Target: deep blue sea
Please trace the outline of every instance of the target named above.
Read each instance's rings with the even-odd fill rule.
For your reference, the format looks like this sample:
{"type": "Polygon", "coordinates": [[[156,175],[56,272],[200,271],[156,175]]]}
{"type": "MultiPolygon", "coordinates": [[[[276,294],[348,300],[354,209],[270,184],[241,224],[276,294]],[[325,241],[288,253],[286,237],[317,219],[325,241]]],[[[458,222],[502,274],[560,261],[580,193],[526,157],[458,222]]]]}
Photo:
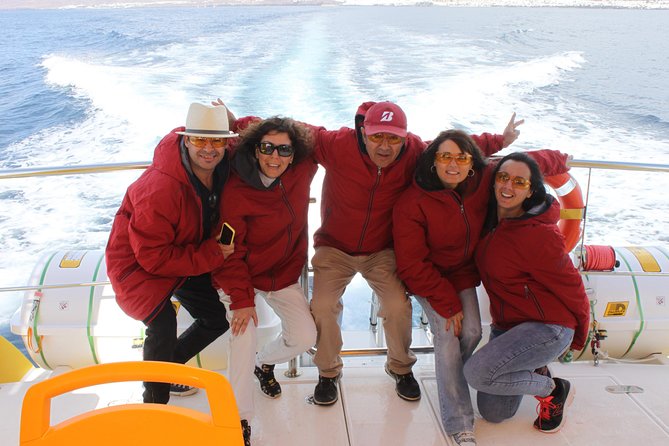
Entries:
{"type": "MultiPolygon", "coordinates": [[[[0,11],[0,148],[0,169],[25,167],[150,160],[156,142],[173,127],[184,124],[188,103],[222,98],[238,116],[280,114],[332,128],[352,125],[357,104],[369,100],[396,100],[407,112],[410,130],[429,140],[443,129],[455,127],[474,132],[501,132],[513,111],[526,120],[515,149],[555,148],[579,159],[669,163],[669,10],[546,8],[344,7],[236,7],[93,9],[0,11]]],[[[140,173],[128,172],[80,177],[0,180],[0,287],[25,285],[36,261],[44,252],[63,249],[103,249],[114,214],[127,185],[140,173]]],[[[669,242],[669,180],[665,174],[593,173],[585,241],[594,244],[653,244],[669,242]]],[[[0,334],[8,336],[8,320],[21,301],[21,293],[0,293],[0,334]]],[[[346,306],[345,323],[365,325],[369,314],[367,304],[346,306]]],[[[587,170],[574,170],[583,188],[588,182],[587,170]]],[[[318,208],[314,205],[312,231],[318,226],[318,208]]],[[[318,197],[321,183],[315,180],[313,194],[318,197]]]]}

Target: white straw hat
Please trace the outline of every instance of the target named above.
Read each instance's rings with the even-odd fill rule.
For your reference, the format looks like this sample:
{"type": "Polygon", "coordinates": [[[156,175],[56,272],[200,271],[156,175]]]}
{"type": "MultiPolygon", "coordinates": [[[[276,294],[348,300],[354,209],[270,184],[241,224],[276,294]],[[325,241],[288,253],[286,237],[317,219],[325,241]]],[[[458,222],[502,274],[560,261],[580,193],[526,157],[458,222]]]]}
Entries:
{"type": "Polygon", "coordinates": [[[238,136],[239,135],[230,131],[226,107],[222,105],[217,106],[213,106],[196,103],[192,103],[187,114],[185,130],[180,132],[176,132],[177,134],[190,136],[216,138],[229,138],[238,136]]]}

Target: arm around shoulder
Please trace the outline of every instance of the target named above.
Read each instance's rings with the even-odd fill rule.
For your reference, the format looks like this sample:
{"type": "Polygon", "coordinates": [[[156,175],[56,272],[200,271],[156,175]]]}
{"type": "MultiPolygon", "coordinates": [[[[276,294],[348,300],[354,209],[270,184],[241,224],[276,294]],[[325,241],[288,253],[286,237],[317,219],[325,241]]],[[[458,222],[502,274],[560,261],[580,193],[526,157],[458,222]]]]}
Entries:
{"type": "Polygon", "coordinates": [[[543,149],[543,150],[530,151],[526,153],[533,158],[537,163],[544,176],[549,176],[561,174],[568,172],[570,168],[567,163],[569,155],[556,150],[543,149]]]}

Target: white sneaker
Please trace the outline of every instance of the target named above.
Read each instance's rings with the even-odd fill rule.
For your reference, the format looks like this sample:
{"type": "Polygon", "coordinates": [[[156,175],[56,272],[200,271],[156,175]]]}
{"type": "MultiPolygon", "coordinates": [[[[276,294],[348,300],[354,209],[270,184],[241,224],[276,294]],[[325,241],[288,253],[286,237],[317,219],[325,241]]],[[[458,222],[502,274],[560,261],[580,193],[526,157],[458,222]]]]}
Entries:
{"type": "Polygon", "coordinates": [[[473,446],[477,445],[473,431],[464,431],[462,432],[458,432],[454,434],[450,437],[455,445],[460,446],[473,446]]]}
{"type": "Polygon", "coordinates": [[[187,396],[194,394],[198,392],[198,388],[189,386],[187,385],[172,383],[170,387],[170,394],[176,396],[182,397],[187,396]]]}

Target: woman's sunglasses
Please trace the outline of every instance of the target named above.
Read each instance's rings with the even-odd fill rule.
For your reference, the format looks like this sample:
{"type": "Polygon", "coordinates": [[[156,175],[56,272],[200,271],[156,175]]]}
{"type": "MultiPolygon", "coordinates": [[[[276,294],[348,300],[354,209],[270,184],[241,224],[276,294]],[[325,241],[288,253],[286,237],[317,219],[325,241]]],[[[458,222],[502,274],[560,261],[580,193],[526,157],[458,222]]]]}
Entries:
{"type": "Polygon", "coordinates": [[[435,161],[442,164],[448,164],[452,161],[454,161],[459,165],[466,165],[470,163],[472,159],[472,155],[467,153],[462,153],[454,154],[447,152],[436,152],[435,155],[435,161]]]}
{"type": "Polygon", "coordinates": [[[499,170],[496,174],[495,179],[497,183],[503,184],[510,180],[511,181],[511,185],[513,189],[521,189],[525,190],[530,188],[531,183],[528,179],[518,176],[512,177],[507,173],[499,170]]]}
{"type": "Polygon", "coordinates": [[[275,145],[269,142],[260,142],[257,147],[259,152],[265,155],[272,155],[275,150],[279,151],[278,152],[279,156],[284,157],[289,157],[294,154],[294,148],[290,145],[283,144],[281,145],[275,145]]]}

